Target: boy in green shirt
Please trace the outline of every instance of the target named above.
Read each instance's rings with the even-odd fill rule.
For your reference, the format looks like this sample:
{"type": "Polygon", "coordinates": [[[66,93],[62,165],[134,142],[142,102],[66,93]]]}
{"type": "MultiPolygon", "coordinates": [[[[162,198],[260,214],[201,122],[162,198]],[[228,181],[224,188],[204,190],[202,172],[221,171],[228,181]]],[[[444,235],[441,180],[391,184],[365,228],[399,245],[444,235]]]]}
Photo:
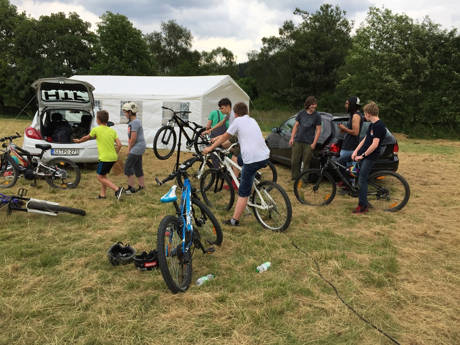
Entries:
{"type": "Polygon", "coordinates": [[[108,187],[115,191],[115,197],[119,200],[123,192],[123,187],[117,187],[113,182],[108,179],[107,175],[118,158],[118,153],[120,150],[122,145],[115,130],[107,126],[109,115],[107,111],[102,110],[97,112],[96,120],[97,120],[98,127],[93,128],[89,134],[79,139],[74,139],[74,143],[80,143],[89,140],[96,139],[98,150],[98,155],[99,161],[97,169],[97,178],[101,185],[101,191],[98,197],[100,199],[106,199],[106,189],[108,187]],[[115,149],[114,143],[116,143],[116,147],[115,149]]]}

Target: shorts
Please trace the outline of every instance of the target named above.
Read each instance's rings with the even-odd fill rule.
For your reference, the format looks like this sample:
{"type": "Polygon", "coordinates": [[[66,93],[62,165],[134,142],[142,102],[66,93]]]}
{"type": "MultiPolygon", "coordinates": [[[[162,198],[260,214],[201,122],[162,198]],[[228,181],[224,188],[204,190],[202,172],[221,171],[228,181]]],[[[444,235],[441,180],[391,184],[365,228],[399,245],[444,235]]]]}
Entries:
{"type": "Polygon", "coordinates": [[[143,170],[142,167],[142,155],[128,154],[125,164],[124,175],[129,176],[135,175],[136,177],[140,177],[144,176],[143,170]]]}
{"type": "Polygon", "coordinates": [[[99,161],[97,167],[97,174],[100,175],[104,175],[108,174],[115,163],[116,162],[105,162],[99,161]]]}
{"type": "MultiPolygon", "coordinates": [[[[248,164],[244,164],[241,173],[241,178],[240,185],[238,191],[238,195],[241,197],[248,197],[251,193],[252,187],[254,180],[256,174],[258,170],[267,166],[268,164],[268,159],[265,160],[248,164]]],[[[238,157],[238,163],[242,162],[241,156],[238,157]]]]}

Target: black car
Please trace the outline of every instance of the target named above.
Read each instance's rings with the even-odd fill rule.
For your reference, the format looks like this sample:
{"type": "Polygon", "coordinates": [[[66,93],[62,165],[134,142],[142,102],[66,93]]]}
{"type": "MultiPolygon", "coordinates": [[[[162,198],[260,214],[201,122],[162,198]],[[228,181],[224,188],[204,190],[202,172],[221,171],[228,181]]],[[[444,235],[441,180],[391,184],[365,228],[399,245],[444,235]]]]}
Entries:
{"type": "MultiPolygon", "coordinates": [[[[270,150],[270,160],[287,166],[291,166],[291,148],[289,145],[292,129],[295,123],[295,115],[284,122],[278,127],[272,129],[272,133],[266,138],[266,142],[270,150]]],[[[324,149],[328,149],[335,152],[339,152],[343,140],[344,134],[337,126],[341,123],[346,125],[349,115],[347,114],[331,114],[323,112],[319,112],[322,120],[321,133],[318,141],[317,150],[324,149]]],[[[399,164],[398,153],[399,149],[397,141],[388,129],[387,133],[382,143],[380,150],[380,156],[374,166],[373,170],[386,170],[397,171],[399,164]]],[[[365,121],[362,126],[360,134],[360,140],[364,137],[370,123],[365,121]]],[[[319,167],[319,160],[314,156],[310,165],[312,167],[319,167]]]]}

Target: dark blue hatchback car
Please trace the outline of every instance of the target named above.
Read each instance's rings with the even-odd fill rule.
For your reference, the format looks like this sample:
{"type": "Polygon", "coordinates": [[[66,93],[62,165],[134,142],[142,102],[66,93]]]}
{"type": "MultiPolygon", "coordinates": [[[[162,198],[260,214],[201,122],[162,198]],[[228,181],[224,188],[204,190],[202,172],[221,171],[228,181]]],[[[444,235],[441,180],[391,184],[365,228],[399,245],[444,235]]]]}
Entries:
{"type": "MultiPolygon", "coordinates": [[[[295,123],[295,115],[285,121],[278,127],[272,129],[272,133],[267,136],[266,143],[270,150],[270,160],[287,166],[291,166],[291,148],[289,145],[292,129],[295,123]]],[[[328,149],[339,153],[344,135],[337,126],[341,123],[346,125],[348,119],[348,114],[331,114],[323,112],[319,112],[322,119],[322,128],[318,144],[317,149],[328,149]]],[[[374,166],[373,170],[386,170],[397,171],[399,164],[398,152],[399,150],[398,144],[396,139],[388,129],[387,133],[382,143],[380,150],[380,155],[374,166]]],[[[371,122],[364,122],[360,134],[360,140],[364,137],[371,122]]],[[[312,167],[319,167],[319,160],[314,156],[310,165],[312,167]]]]}

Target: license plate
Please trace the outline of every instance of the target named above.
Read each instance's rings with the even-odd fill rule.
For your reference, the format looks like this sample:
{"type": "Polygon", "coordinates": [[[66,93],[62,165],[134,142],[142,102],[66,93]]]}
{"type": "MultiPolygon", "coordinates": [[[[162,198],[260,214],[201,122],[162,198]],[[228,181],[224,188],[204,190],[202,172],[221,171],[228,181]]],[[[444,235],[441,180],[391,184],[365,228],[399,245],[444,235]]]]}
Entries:
{"type": "Polygon", "coordinates": [[[51,155],[62,156],[75,156],[79,155],[79,149],[77,148],[53,148],[55,149],[51,149],[51,155]]]}

